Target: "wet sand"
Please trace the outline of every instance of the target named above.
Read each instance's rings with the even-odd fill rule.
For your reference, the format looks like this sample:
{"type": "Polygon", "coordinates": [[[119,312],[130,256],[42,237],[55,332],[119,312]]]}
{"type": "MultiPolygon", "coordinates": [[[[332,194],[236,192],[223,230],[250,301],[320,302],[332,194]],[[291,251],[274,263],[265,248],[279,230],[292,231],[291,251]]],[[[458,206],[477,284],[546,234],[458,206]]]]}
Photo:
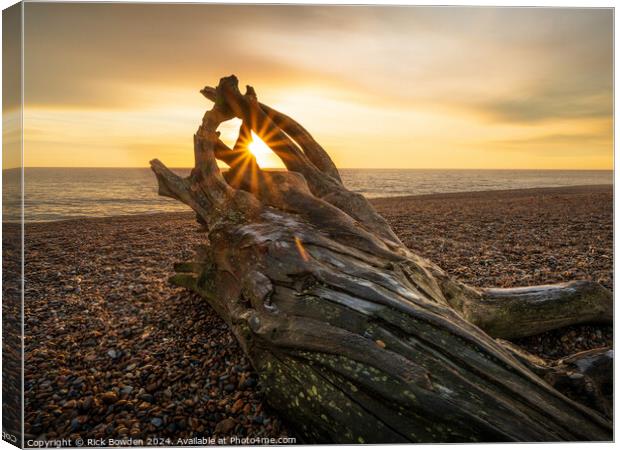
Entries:
{"type": "MultiPolygon", "coordinates": [[[[177,438],[219,435],[278,437],[287,435],[286,425],[263,403],[258,380],[225,324],[200,298],[167,284],[174,263],[190,258],[203,236],[197,232],[192,212],[74,220],[26,225],[26,335],[25,412],[27,438],[92,437],[144,439],[155,437],[172,440],[167,445],[178,444],[177,438]]],[[[611,289],[613,264],[613,207],[611,186],[580,187],[450,194],[372,200],[407,246],[432,260],[459,279],[476,286],[518,286],[582,279],[596,280],[611,289]]],[[[529,350],[544,357],[557,358],[576,351],[612,344],[611,327],[577,326],[518,341],[529,350]]]]}

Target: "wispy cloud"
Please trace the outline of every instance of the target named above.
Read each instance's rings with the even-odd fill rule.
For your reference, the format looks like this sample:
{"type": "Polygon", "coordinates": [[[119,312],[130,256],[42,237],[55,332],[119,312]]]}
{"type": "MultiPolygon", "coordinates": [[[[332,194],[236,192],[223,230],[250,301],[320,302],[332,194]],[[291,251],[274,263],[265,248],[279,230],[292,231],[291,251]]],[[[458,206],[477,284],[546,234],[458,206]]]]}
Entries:
{"type": "Polygon", "coordinates": [[[516,122],[535,122],[560,119],[598,118],[607,118],[611,116],[613,111],[611,88],[601,87],[597,89],[590,86],[579,86],[573,89],[567,89],[559,84],[551,86],[543,86],[509,97],[486,102],[476,106],[483,114],[487,114],[492,120],[516,122]]]}

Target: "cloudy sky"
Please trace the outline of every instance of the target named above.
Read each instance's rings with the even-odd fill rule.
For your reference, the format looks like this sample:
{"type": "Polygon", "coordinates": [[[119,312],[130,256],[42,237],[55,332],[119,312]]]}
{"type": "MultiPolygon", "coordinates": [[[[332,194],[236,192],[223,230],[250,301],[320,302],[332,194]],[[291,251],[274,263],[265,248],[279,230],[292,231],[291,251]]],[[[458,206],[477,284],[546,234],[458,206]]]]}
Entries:
{"type": "MultiPolygon", "coordinates": [[[[611,169],[613,162],[612,129],[612,11],[608,9],[572,9],[308,6],[264,6],[85,4],[27,3],[25,7],[25,162],[27,166],[146,166],[156,156],[172,167],[193,165],[192,136],[210,103],[197,92],[205,85],[216,85],[220,77],[235,73],[243,84],[254,85],[260,100],[298,119],[330,153],[339,167],[611,169]]],[[[234,141],[235,123],[222,127],[224,141],[234,141]]],[[[267,155],[262,158],[265,165],[276,164],[267,155]]]]}

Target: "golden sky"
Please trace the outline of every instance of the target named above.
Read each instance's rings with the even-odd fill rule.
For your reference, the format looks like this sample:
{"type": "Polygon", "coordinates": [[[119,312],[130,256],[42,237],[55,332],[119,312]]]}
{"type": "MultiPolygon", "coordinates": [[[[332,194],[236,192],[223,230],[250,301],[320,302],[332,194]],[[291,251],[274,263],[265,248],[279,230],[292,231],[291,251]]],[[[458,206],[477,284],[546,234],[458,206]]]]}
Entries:
{"type": "MultiPolygon", "coordinates": [[[[25,3],[25,165],[34,166],[145,167],[154,156],[173,168],[193,165],[192,137],[209,102],[197,92],[205,85],[216,85],[220,77],[235,73],[242,84],[253,84],[261,101],[299,120],[329,152],[340,168],[504,168],[611,169],[613,165],[612,124],[612,9],[286,6],[25,3]]],[[[222,127],[224,141],[234,142],[237,124],[222,127]]],[[[278,162],[264,155],[259,160],[268,166],[278,162]]]]}

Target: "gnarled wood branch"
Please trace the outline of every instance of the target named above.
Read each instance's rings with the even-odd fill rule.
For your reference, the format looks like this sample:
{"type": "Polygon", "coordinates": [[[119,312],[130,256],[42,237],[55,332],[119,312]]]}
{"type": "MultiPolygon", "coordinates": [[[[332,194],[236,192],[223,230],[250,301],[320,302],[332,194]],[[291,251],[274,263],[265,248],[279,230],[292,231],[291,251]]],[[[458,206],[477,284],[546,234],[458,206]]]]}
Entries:
{"type": "MultiPolygon", "coordinates": [[[[321,153],[318,149],[304,153],[297,143],[274,122],[261,107],[257,100],[254,89],[248,85],[246,94],[242,95],[238,88],[238,82],[235,76],[230,76],[222,79],[215,91],[217,96],[215,100],[227,105],[228,110],[238,118],[247,123],[252,130],[278,155],[288,170],[300,173],[305,179],[312,194],[335,206],[359,222],[361,226],[376,234],[390,245],[396,248],[403,245],[391,228],[362,195],[347,190],[341,183],[339,173],[336,177],[337,170],[326,152],[321,153]]],[[[213,91],[205,87],[201,92],[205,93],[213,91]]],[[[294,136],[299,136],[305,133],[290,133],[294,136]]],[[[309,149],[307,145],[302,148],[309,149]]]]}
{"type": "MultiPolygon", "coordinates": [[[[531,358],[493,336],[519,336],[584,320],[610,320],[611,296],[597,284],[572,284],[522,290],[476,290],[448,277],[439,267],[409,251],[363,197],[350,193],[328,166],[306,131],[258,102],[253,88],[241,95],[235,77],[226,77],[214,88],[202,92],[215,103],[195,137],[196,168],[186,180],[175,175],[158,161],[151,162],[162,192],[191,206],[208,226],[208,245],[201,248],[195,262],[178,265],[172,282],[198,292],[229,325],[260,376],[269,403],[283,414],[304,441],[332,443],[611,440],[612,426],[605,406],[572,400],[552,386],[569,365],[579,366],[579,359],[553,364],[531,358]],[[215,130],[221,121],[237,116],[279,155],[290,172],[268,172],[252,165],[251,173],[240,171],[240,164],[223,176],[217,170],[216,158],[233,161],[228,152],[245,152],[242,138],[232,151],[223,147],[215,130]]],[[[588,376],[602,387],[611,378],[588,376]]],[[[601,364],[598,375],[608,373],[601,364]]]]}
{"type": "Polygon", "coordinates": [[[479,296],[473,295],[454,299],[451,304],[467,320],[483,329],[491,336],[510,339],[529,336],[570,325],[585,323],[611,324],[613,316],[613,299],[611,293],[598,283],[586,281],[577,281],[561,284],[498,289],[482,289],[479,296]]]}
{"type": "MultiPolygon", "coordinates": [[[[264,104],[259,102],[259,105],[262,110],[277,126],[294,140],[301,148],[309,159],[319,170],[341,182],[341,178],[338,169],[327,152],[314,139],[306,129],[293,119],[286,115],[264,104]]],[[[216,99],[216,89],[208,86],[200,91],[205,97],[214,102],[216,99]]]]}

